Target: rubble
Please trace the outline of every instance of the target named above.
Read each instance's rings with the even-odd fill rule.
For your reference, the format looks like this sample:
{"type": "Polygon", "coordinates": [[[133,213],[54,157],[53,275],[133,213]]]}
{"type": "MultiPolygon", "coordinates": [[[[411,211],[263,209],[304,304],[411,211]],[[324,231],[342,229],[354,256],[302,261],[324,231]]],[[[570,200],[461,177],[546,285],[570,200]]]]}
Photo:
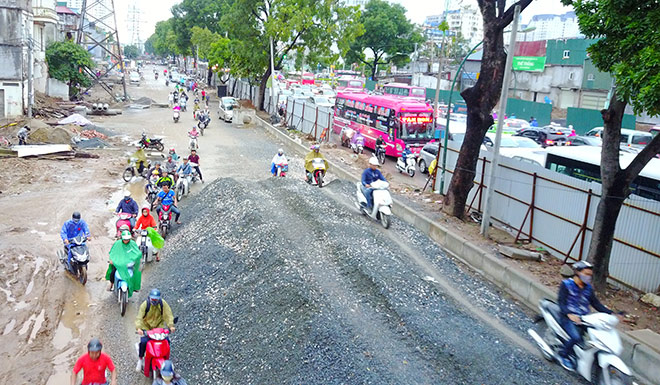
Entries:
{"type": "Polygon", "coordinates": [[[657,295],[652,293],[647,293],[641,297],[640,301],[648,305],[649,305],[660,308],[660,296],[657,295]]]}
{"type": "Polygon", "coordinates": [[[505,256],[512,259],[525,260],[537,261],[539,262],[543,261],[543,257],[540,253],[534,252],[527,250],[514,248],[508,246],[500,245],[499,248],[500,253],[505,256]]]}

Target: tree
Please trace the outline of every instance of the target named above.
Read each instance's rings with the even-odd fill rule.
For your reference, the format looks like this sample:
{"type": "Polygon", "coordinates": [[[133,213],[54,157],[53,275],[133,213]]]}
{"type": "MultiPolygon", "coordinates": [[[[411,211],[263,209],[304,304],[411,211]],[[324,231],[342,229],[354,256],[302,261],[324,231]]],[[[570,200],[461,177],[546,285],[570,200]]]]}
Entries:
{"type": "Polygon", "coordinates": [[[177,53],[176,47],[174,44],[173,19],[169,19],[165,21],[160,21],[156,23],[155,30],[151,37],[148,40],[153,47],[153,54],[160,56],[172,55],[177,53]]]}
{"type": "Polygon", "coordinates": [[[124,58],[132,59],[136,59],[140,54],[139,49],[136,45],[128,45],[123,48],[123,54],[124,58]]]}
{"type": "Polygon", "coordinates": [[[231,41],[230,48],[232,53],[231,68],[233,74],[245,77],[251,82],[258,82],[260,86],[258,108],[263,109],[264,104],[266,83],[271,74],[269,59],[270,52],[269,39],[273,38],[275,68],[280,69],[285,56],[290,52],[306,47],[311,51],[328,52],[335,42],[340,52],[344,52],[355,37],[362,32],[361,25],[355,22],[359,14],[356,7],[345,7],[342,0],[266,0],[271,8],[267,10],[263,0],[235,0],[229,10],[223,17],[221,24],[227,28],[228,36],[231,41]]]}
{"type": "Polygon", "coordinates": [[[645,112],[652,116],[660,116],[660,32],[657,27],[660,11],[657,0],[636,0],[623,3],[606,0],[561,0],[566,5],[572,5],[578,17],[581,31],[589,38],[602,38],[587,49],[595,65],[600,71],[613,73],[615,80],[615,88],[607,107],[601,111],[604,124],[601,164],[602,194],[597,209],[587,259],[594,264],[594,285],[597,291],[605,291],[616,222],[623,202],[631,192],[630,185],[644,167],[660,150],[660,136],[656,136],[633,160],[625,169],[621,169],[619,158],[620,147],[621,125],[626,104],[631,104],[635,113],[645,112]]]}
{"type": "Polygon", "coordinates": [[[211,45],[216,41],[220,40],[222,36],[216,33],[212,32],[206,28],[201,28],[197,26],[193,26],[191,30],[191,36],[190,40],[196,51],[196,54],[201,58],[208,59],[211,49],[211,45]]]}
{"type": "Polygon", "coordinates": [[[501,92],[506,61],[506,54],[504,50],[503,29],[513,21],[514,5],[520,5],[522,11],[530,4],[532,0],[520,0],[505,11],[505,1],[477,0],[483,19],[483,54],[479,78],[474,86],[465,90],[461,94],[467,104],[467,124],[465,136],[461,148],[447,195],[444,200],[443,209],[450,214],[459,218],[463,218],[465,213],[465,206],[469,191],[472,187],[480,148],[487,131],[494,122],[491,112],[497,103],[501,92]]]}
{"type": "Polygon", "coordinates": [[[393,64],[397,66],[405,65],[410,59],[410,55],[415,49],[415,43],[423,43],[423,38],[412,23],[405,17],[406,9],[398,4],[391,4],[382,0],[371,0],[365,5],[365,10],[360,17],[360,23],[365,27],[365,33],[358,37],[351,46],[346,58],[349,63],[361,62],[368,66],[372,79],[375,80],[379,65],[386,65],[393,64]],[[364,54],[367,50],[372,54],[368,57],[364,54]]]}
{"type": "Polygon", "coordinates": [[[91,85],[91,80],[86,74],[86,70],[91,70],[94,66],[90,53],[84,48],[69,40],[61,42],[55,42],[49,45],[46,50],[46,60],[50,77],[69,84],[69,92],[72,96],[78,93],[78,87],[87,87],[91,85]]]}

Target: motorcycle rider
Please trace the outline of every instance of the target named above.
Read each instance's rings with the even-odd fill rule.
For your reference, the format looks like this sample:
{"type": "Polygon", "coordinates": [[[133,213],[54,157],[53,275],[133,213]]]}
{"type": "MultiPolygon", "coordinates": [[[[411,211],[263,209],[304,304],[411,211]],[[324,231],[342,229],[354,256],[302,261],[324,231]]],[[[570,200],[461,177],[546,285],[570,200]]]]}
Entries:
{"type": "Polygon", "coordinates": [[[152,385],[187,385],[186,381],[182,377],[176,373],[174,371],[172,362],[169,360],[163,361],[160,371],[160,377],[154,381],[152,385]]]}
{"type": "Polygon", "coordinates": [[[138,173],[138,174],[142,175],[142,174],[144,170],[148,165],[147,157],[145,152],[143,148],[139,145],[138,144],[138,148],[135,153],[131,155],[131,159],[132,158],[136,159],[136,165],[138,173]]]}
{"type": "Polygon", "coordinates": [[[325,157],[320,153],[320,144],[315,144],[310,147],[311,150],[305,157],[304,163],[306,172],[307,182],[310,183],[313,177],[314,168],[312,164],[313,159],[317,158],[321,158],[325,161],[326,170],[328,170],[329,166],[327,161],[325,157]]]}
{"type": "Polygon", "coordinates": [[[162,188],[163,185],[167,184],[170,188],[174,185],[174,181],[172,177],[168,175],[168,171],[163,169],[162,176],[157,180],[156,185],[157,187],[162,188]]]}
{"type": "Polygon", "coordinates": [[[169,150],[168,159],[168,163],[169,161],[170,156],[175,163],[178,162],[179,158],[178,154],[176,154],[175,149],[176,148],[172,148],[169,150]]]}
{"type": "Polygon", "coordinates": [[[106,370],[110,371],[111,375],[110,385],[117,385],[117,372],[110,356],[102,352],[102,342],[97,338],[92,338],[88,344],[88,352],[80,357],[76,362],[72,371],[71,380],[70,385],[76,385],[78,374],[82,369],[83,375],[82,385],[93,384],[107,384],[106,370]]]}
{"type": "Polygon", "coordinates": [[[88,242],[91,236],[88,225],[85,221],[81,219],[81,214],[77,211],[72,214],[72,219],[65,222],[61,229],[60,235],[64,245],[65,254],[67,255],[67,261],[70,262],[71,255],[70,255],[68,247],[69,243],[69,239],[75,238],[81,234],[85,235],[88,242]]]}
{"type": "Polygon", "coordinates": [[[191,154],[188,156],[188,160],[192,163],[196,164],[197,165],[193,166],[194,170],[196,171],[199,176],[201,182],[204,183],[199,165],[199,161],[200,161],[199,155],[197,155],[196,150],[191,150],[191,154]]]}
{"type": "Polygon", "coordinates": [[[109,253],[109,264],[105,278],[111,283],[107,291],[112,291],[114,287],[115,273],[118,269],[120,276],[128,283],[128,292],[129,298],[134,291],[139,291],[141,287],[141,274],[139,271],[139,265],[142,255],[136,242],[132,238],[130,231],[122,231],[121,239],[114,242],[109,253]],[[130,262],[134,264],[132,277],[128,272],[128,266],[130,262]]]}
{"type": "Polygon", "coordinates": [[[401,156],[405,167],[407,159],[407,157],[412,155],[412,151],[410,149],[409,145],[406,144],[401,156]]]}
{"type": "Polygon", "coordinates": [[[572,265],[575,275],[571,278],[563,280],[559,287],[558,302],[562,316],[561,321],[561,325],[570,338],[564,345],[563,349],[559,352],[561,357],[560,362],[561,366],[570,371],[576,370],[574,362],[570,357],[574,354],[573,349],[574,345],[582,343],[582,334],[578,327],[581,322],[580,317],[589,314],[589,308],[590,304],[596,311],[612,315],[613,311],[606,307],[598,300],[590,283],[593,275],[593,265],[585,261],[579,261],[572,265]]]}
{"type": "Polygon", "coordinates": [[[124,194],[124,198],[120,201],[116,209],[115,213],[128,213],[132,215],[130,219],[131,228],[135,228],[136,218],[139,211],[139,207],[137,203],[132,199],[130,191],[126,191],[124,194]]]}
{"type": "Polygon", "coordinates": [[[141,371],[147,343],[150,339],[144,332],[156,328],[169,328],[170,332],[175,332],[174,318],[172,311],[168,303],[163,299],[159,289],[154,288],[150,292],[147,300],[141,304],[136,316],[135,325],[138,335],[140,335],[139,352],[139,359],[136,367],[136,371],[141,371]]]}
{"type": "MultiPolygon", "coordinates": [[[[135,226],[134,230],[136,234],[142,230],[150,227],[156,230],[157,226],[157,223],[153,216],[150,213],[150,207],[144,206],[138,219],[135,226]]],[[[153,250],[153,253],[156,257],[156,261],[160,261],[158,253],[158,249],[154,248],[149,235],[146,240],[148,248],[153,250]]]]}
{"type": "Polygon", "coordinates": [[[173,174],[174,174],[177,168],[177,164],[175,160],[173,159],[172,155],[168,154],[167,160],[164,165],[164,170],[168,172],[166,173],[173,174]]]}
{"type": "Polygon", "coordinates": [[[369,161],[369,168],[365,169],[362,174],[361,180],[362,184],[362,191],[364,195],[367,200],[367,207],[372,209],[373,203],[373,189],[371,185],[374,181],[379,180],[386,181],[386,180],[378,168],[380,165],[377,158],[371,157],[369,161]]]}
{"type": "Polygon", "coordinates": [[[180,176],[187,177],[192,175],[192,168],[189,162],[189,158],[188,157],[184,157],[183,159],[183,163],[178,167],[177,172],[180,176]]]}
{"type": "Polygon", "coordinates": [[[273,176],[277,176],[277,169],[276,165],[281,164],[285,165],[289,163],[284,155],[284,150],[280,148],[277,153],[273,158],[271,164],[271,172],[273,176]]]}
{"type": "Polygon", "coordinates": [[[178,225],[182,223],[179,221],[180,213],[179,209],[176,207],[178,203],[175,192],[168,187],[170,185],[164,184],[161,191],[157,195],[157,199],[155,204],[157,208],[156,210],[159,215],[163,205],[169,205],[171,210],[175,215],[175,221],[178,225]]]}
{"type": "Polygon", "coordinates": [[[350,145],[351,143],[351,147],[356,146],[357,146],[358,141],[362,141],[363,145],[364,143],[364,137],[359,130],[352,136],[351,140],[350,145]]]}
{"type": "MultiPolygon", "coordinates": [[[[188,132],[188,134],[191,139],[192,142],[192,138],[193,139],[197,140],[200,134],[198,130],[197,132],[197,127],[195,126],[193,126],[191,131],[188,132]]],[[[198,147],[198,144],[197,145],[198,147]]]]}

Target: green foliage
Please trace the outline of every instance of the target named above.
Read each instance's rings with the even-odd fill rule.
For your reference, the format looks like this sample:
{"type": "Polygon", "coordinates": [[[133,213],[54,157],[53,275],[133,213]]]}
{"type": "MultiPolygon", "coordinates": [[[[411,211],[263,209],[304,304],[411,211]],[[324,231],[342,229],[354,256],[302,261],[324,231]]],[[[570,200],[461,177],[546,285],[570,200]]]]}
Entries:
{"type": "Polygon", "coordinates": [[[191,36],[190,40],[200,58],[208,59],[211,49],[212,44],[222,38],[222,36],[216,33],[212,32],[206,28],[201,28],[197,26],[193,26],[191,30],[191,36]]]}
{"type": "Polygon", "coordinates": [[[423,43],[423,37],[411,22],[405,16],[406,9],[398,4],[391,4],[382,0],[370,0],[360,18],[360,22],[365,28],[364,34],[360,35],[350,46],[346,59],[347,63],[363,62],[370,68],[373,77],[376,73],[376,67],[380,65],[387,65],[391,63],[398,66],[406,64],[410,59],[410,54],[415,50],[415,43],[423,43]],[[368,60],[364,50],[369,50],[371,54],[368,60]]]}
{"type": "Polygon", "coordinates": [[[148,39],[153,47],[153,54],[160,56],[172,55],[177,53],[177,49],[174,44],[173,19],[169,19],[165,21],[160,21],[156,23],[154,34],[148,39]]]}
{"type": "Polygon", "coordinates": [[[75,88],[77,84],[84,87],[91,85],[91,79],[85,74],[84,69],[91,69],[95,66],[90,54],[87,50],[71,41],[64,41],[62,42],[55,42],[49,45],[46,50],[46,59],[48,66],[49,76],[53,78],[69,84],[71,88],[75,88]]]}
{"type": "Polygon", "coordinates": [[[171,10],[173,15],[172,21],[172,30],[171,41],[175,47],[178,54],[191,54],[194,43],[191,40],[194,27],[205,29],[213,33],[218,33],[223,34],[227,31],[221,21],[222,16],[227,12],[233,1],[231,0],[183,0],[182,2],[173,6],[171,10]]]}
{"type": "Polygon", "coordinates": [[[128,45],[123,48],[123,57],[125,58],[132,59],[136,59],[140,54],[139,48],[135,45],[128,45]]]}
{"type": "Polygon", "coordinates": [[[230,46],[231,42],[228,38],[222,38],[222,37],[210,44],[209,52],[207,58],[209,62],[209,66],[213,67],[217,65],[217,70],[219,71],[229,66],[231,58],[231,51],[230,46]]]}
{"type": "Polygon", "coordinates": [[[155,55],[155,49],[153,43],[153,42],[155,38],[153,34],[150,38],[145,41],[144,45],[144,49],[145,53],[152,54],[150,55],[155,55]]]}
{"type": "Polygon", "coordinates": [[[636,114],[644,111],[653,116],[660,115],[660,30],[658,26],[660,19],[660,7],[657,0],[640,0],[624,1],[602,0],[561,0],[566,5],[572,5],[578,17],[581,31],[589,38],[601,38],[598,42],[592,45],[588,50],[596,67],[603,72],[611,72],[616,80],[617,94],[627,103],[631,104],[636,114]]]}

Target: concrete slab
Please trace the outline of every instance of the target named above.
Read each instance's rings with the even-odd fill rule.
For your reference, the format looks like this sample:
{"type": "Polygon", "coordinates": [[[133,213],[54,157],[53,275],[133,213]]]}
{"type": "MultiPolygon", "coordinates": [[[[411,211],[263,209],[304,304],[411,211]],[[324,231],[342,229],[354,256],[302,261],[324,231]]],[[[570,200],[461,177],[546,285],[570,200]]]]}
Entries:
{"type": "Polygon", "coordinates": [[[656,333],[649,329],[644,329],[640,330],[637,330],[626,333],[634,339],[646,345],[653,350],[660,353],[660,334],[656,333]]]}

